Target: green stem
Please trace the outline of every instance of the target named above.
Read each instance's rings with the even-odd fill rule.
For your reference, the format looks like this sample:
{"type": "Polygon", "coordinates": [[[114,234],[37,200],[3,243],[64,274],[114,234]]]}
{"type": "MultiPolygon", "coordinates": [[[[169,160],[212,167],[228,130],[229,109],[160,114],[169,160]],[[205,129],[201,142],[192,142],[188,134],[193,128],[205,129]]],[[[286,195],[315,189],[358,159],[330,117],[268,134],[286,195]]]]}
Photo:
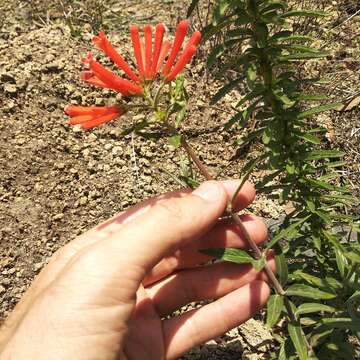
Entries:
{"type": "MultiPolygon", "coordinates": [[[[249,233],[245,227],[238,214],[232,211],[231,202],[228,207],[231,209],[229,214],[232,218],[234,222],[239,228],[245,239],[253,251],[256,259],[260,259],[264,256],[261,251],[255,242],[251,237],[249,233]]],[[[182,137],[181,144],[184,149],[189,156],[198,168],[202,175],[208,180],[214,180],[214,178],[211,174],[207,168],[201,161],[192,148],[188,143],[184,137],[182,137]]],[[[276,277],[274,273],[268,264],[269,263],[265,263],[264,269],[275,289],[278,294],[284,296],[286,295],[286,291],[283,289],[281,284],[276,277]]],[[[292,311],[289,305],[289,315],[293,321],[296,318],[294,313],[292,311]]]]}

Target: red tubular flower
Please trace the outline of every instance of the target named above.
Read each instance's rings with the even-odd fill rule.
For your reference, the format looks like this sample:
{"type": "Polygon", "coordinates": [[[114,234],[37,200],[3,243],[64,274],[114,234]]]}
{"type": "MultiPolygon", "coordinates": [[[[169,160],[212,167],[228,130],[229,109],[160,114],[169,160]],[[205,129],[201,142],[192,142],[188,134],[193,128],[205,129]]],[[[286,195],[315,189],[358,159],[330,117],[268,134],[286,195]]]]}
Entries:
{"type": "Polygon", "coordinates": [[[146,79],[151,79],[152,77],[151,71],[152,63],[152,29],[151,25],[145,25],[144,28],[145,49],[145,75],[146,79]]]}
{"type": "Polygon", "coordinates": [[[191,60],[192,56],[196,53],[197,48],[195,46],[191,45],[185,49],[183,53],[173,68],[171,72],[167,77],[167,81],[172,81],[179,72],[183,70],[187,63],[191,60]]]}
{"type": "Polygon", "coordinates": [[[201,39],[201,33],[199,31],[195,31],[197,32],[194,32],[191,36],[189,41],[187,45],[187,47],[192,46],[190,45],[196,46],[200,43],[201,39]]]}
{"type": "Polygon", "coordinates": [[[196,52],[197,48],[195,47],[200,43],[201,37],[201,33],[197,31],[193,33],[188,42],[185,48],[183,53],[180,57],[177,62],[174,66],[167,78],[168,81],[172,81],[179,72],[183,70],[187,63],[189,63],[191,59],[196,52]]]}
{"type": "Polygon", "coordinates": [[[70,125],[76,125],[80,124],[82,128],[86,129],[90,129],[94,127],[110,121],[118,117],[123,114],[122,109],[117,106],[104,106],[100,107],[92,106],[88,107],[82,106],[68,105],[64,110],[71,118],[69,122],[70,125]]]}
{"type": "Polygon", "coordinates": [[[188,30],[189,24],[187,20],[182,20],[178,25],[176,29],[176,32],[172,50],[171,51],[168,59],[163,69],[163,73],[164,75],[168,75],[175,61],[179,51],[181,48],[186,35],[188,30]]]}
{"type": "Polygon", "coordinates": [[[98,36],[93,37],[92,41],[115,63],[120,69],[124,71],[127,76],[132,80],[137,83],[139,83],[139,79],[132,70],[120,54],[116,51],[107,38],[104,32],[100,32],[98,36]]]}
{"type": "Polygon", "coordinates": [[[158,73],[165,59],[169,52],[171,47],[171,43],[167,40],[163,42],[156,69],[156,74],[158,73]]]}
{"type": "Polygon", "coordinates": [[[82,80],[88,83],[97,87],[106,88],[108,88],[108,85],[97,78],[92,71],[83,71],[80,76],[82,80]]]}
{"type": "Polygon", "coordinates": [[[131,37],[133,45],[134,50],[134,54],[137,62],[139,73],[141,77],[144,77],[144,65],[140,41],[138,27],[136,26],[131,26],[130,29],[131,37]]]}
{"type": "Polygon", "coordinates": [[[156,27],[153,56],[151,72],[152,76],[153,79],[157,73],[157,69],[160,55],[162,49],[164,33],[165,33],[165,28],[164,24],[160,23],[156,26],[156,27]]]}
{"type": "Polygon", "coordinates": [[[129,96],[141,93],[142,89],[140,86],[136,85],[129,81],[121,78],[98,63],[91,58],[91,56],[88,56],[87,61],[91,71],[83,72],[83,79],[88,82],[92,84],[97,86],[110,88],[118,92],[119,92],[125,96],[129,96]]]}

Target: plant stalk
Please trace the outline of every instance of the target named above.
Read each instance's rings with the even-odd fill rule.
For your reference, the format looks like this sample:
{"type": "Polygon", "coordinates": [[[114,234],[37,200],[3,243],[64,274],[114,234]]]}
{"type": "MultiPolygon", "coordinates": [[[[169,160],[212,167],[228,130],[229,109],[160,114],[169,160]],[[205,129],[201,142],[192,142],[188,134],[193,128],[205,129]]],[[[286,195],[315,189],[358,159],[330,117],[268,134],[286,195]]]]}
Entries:
{"type": "MultiPolygon", "coordinates": [[[[261,259],[263,256],[262,252],[254,241],[245,227],[238,214],[230,210],[230,215],[235,223],[239,228],[245,239],[253,251],[256,259],[261,259]]],[[[201,161],[195,152],[183,136],[182,137],[181,144],[184,149],[189,156],[198,168],[202,175],[208,180],[214,180],[214,178],[211,174],[207,168],[201,161]]],[[[286,296],[286,291],[285,291],[268,264],[266,262],[264,268],[266,273],[274,287],[277,293],[282,296],[286,296]]],[[[292,320],[296,318],[292,311],[289,311],[289,316],[294,318],[292,320]]]]}

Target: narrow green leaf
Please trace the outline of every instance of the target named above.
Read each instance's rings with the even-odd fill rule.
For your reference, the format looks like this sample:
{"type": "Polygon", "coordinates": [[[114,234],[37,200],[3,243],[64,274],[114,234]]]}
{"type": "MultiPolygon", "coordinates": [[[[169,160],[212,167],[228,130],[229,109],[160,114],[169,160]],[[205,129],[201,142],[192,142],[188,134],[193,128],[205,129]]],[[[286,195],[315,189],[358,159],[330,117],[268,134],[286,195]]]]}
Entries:
{"type": "Polygon", "coordinates": [[[298,117],[298,119],[304,119],[308,117],[312,116],[316,114],[331,110],[337,109],[341,104],[342,103],[331,103],[333,104],[328,104],[315,107],[308,110],[299,114],[298,117]]]}
{"type": "Polygon", "coordinates": [[[293,278],[298,279],[302,279],[314,286],[327,292],[333,292],[333,294],[336,289],[340,289],[343,287],[342,286],[336,279],[328,277],[322,278],[317,277],[300,270],[296,270],[293,274],[293,278]]]}
{"type": "Polygon", "coordinates": [[[276,270],[278,279],[282,285],[286,284],[288,280],[288,267],[286,258],[281,247],[280,247],[278,243],[274,248],[275,252],[275,258],[276,270]]]}
{"type": "Polygon", "coordinates": [[[266,325],[270,328],[272,328],[279,320],[283,306],[284,306],[284,300],[283,296],[276,294],[275,295],[271,295],[268,301],[267,306],[267,314],[266,325]]]}
{"type": "Polygon", "coordinates": [[[298,134],[296,135],[297,137],[302,139],[313,144],[320,144],[321,142],[319,138],[314,135],[307,133],[303,133],[305,134],[298,134]]]}
{"type": "Polygon", "coordinates": [[[353,262],[359,264],[360,262],[360,254],[356,253],[358,252],[352,251],[348,251],[344,253],[345,257],[347,258],[353,262]]]}
{"type": "Polygon", "coordinates": [[[266,247],[266,249],[270,249],[272,247],[279,241],[284,238],[289,236],[292,233],[309,218],[310,218],[311,215],[308,215],[308,216],[294,223],[293,223],[289,226],[287,228],[283,229],[275,236],[273,238],[270,242],[266,247]]]}
{"type": "Polygon", "coordinates": [[[305,53],[306,52],[302,52],[300,53],[296,53],[288,55],[283,56],[278,59],[281,61],[288,61],[305,60],[321,58],[324,58],[329,55],[325,52],[319,52],[315,53],[311,52],[305,53]]]}
{"type": "Polygon", "coordinates": [[[317,160],[322,159],[339,158],[343,157],[345,154],[345,152],[343,152],[336,150],[315,150],[305,154],[304,159],[307,160],[317,160]]]}
{"type": "Polygon", "coordinates": [[[294,284],[289,287],[286,291],[287,295],[292,296],[296,296],[315,299],[317,300],[326,299],[331,299],[336,297],[336,294],[330,293],[331,292],[326,292],[310,286],[301,284],[294,284]]]}
{"type": "Polygon", "coordinates": [[[307,348],[306,339],[302,331],[301,326],[299,322],[292,322],[288,324],[288,331],[291,339],[293,343],[300,360],[309,360],[307,348]]]}
{"type": "Polygon", "coordinates": [[[343,329],[347,329],[355,331],[359,331],[360,329],[360,319],[344,318],[324,318],[320,320],[320,323],[324,325],[329,328],[343,329]]]}
{"type": "Polygon", "coordinates": [[[296,313],[297,316],[304,314],[313,313],[328,312],[332,313],[336,311],[336,309],[330,306],[319,303],[304,303],[299,306],[296,313]]]}
{"type": "Polygon", "coordinates": [[[348,164],[347,163],[346,161],[333,161],[335,162],[330,162],[325,165],[329,168],[342,167],[348,164]]]}
{"type": "Polygon", "coordinates": [[[309,10],[293,10],[280,15],[281,18],[287,18],[296,16],[313,17],[324,17],[329,16],[329,14],[325,12],[321,11],[309,10]]]}
{"type": "Polygon", "coordinates": [[[200,252],[204,254],[215,258],[219,260],[227,261],[236,263],[241,264],[252,263],[254,259],[245,251],[240,249],[230,248],[222,249],[218,248],[214,248],[212,249],[208,249],[200,250],[200,252]]]}
{"type": "Polygon", "coordinates": [[[337,266],[339,271],[342,278],[344,278],[345,274],[345,270],[347,266],[347,260],[343,254],[343,252],[338,249],[334,248],[335,253],[337,266]]]}

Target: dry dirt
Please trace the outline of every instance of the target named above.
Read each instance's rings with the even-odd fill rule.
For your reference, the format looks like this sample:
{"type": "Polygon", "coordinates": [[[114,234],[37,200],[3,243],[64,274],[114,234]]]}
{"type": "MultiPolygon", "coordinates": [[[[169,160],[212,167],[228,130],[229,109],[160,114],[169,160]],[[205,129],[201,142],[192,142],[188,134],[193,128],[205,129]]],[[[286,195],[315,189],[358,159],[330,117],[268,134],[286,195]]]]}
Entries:
{"type": "MultiPolygon", "coordinates": [[[[0,95],[0,318],[6,317],[50,256],[60,247],[89,228],[143,199],[180,186],[166,173],[178,174],[179,153],[164,141],[155,143],[132,135],[121,136],[122,129],[132,124],[134,118],[130,113],[118,121],[88,132],[82,132],[68,126],[63,111],[65,104],[104,104],[114,96],[110,91],[93,89],[83,84],[79,78],[81,56],[91,49],[92,26],[85,21],[80,24],[81,36],[73,37],[62,15],[55,13],[36,17],[22,2],[0,1],[5,18],[0,21],[0,95]]],[[[208,75],[201,62],[197,61],[189,71],[189,90],[193,95],[191,103],[192,115],[186,126],[191,142],[206,164],[215,172],[226,170],[226,177],[237,177],[243,161],[239,160],[228,165],[228,160],[234,155],[233,134],[217,130],[231,115],[226,103],[217,108],[208,108],[207,103],[217,85],[208,75]]],[[[201,359],[264,359],[272,337],[259,321],[252,320],[213,342],[193,350],[184,358],[201,359]]],[[[121,20],[109,38],[129,56],[127,24],[164,21],[172,31],[179,18],[185,17],[186,7],[182,1],[127,1],[121,12],[121,20]]],[[[360,112],[357,108],[349,112],[328,114],[325,120],[335,130],[329,146],[340,146],[346,150],[349,166],[344,171],[344,176],[349,179],[357,193],[359,188],[359,166],[360,112]]],[[[355,50],[359,43],[356,36],[350,46],[346,25],[342,43],[337,44],[334,57],[324,64],[320,71],[329,78],[337,76],[345,80],[332,93],[344,97],[345,92],[355,93],[359,78],[359,53],[342,54],[337,52],[355,50]],[[351,58],[348,62],[338,60],[340,55],[351,58]],[[346,70],[346,75],[337,73],[346,70]]],[[[282,209],[277,207],[269,200],[261,199],[253,209],[257,214],[271,218],[279,216],[282,209]]]]}

